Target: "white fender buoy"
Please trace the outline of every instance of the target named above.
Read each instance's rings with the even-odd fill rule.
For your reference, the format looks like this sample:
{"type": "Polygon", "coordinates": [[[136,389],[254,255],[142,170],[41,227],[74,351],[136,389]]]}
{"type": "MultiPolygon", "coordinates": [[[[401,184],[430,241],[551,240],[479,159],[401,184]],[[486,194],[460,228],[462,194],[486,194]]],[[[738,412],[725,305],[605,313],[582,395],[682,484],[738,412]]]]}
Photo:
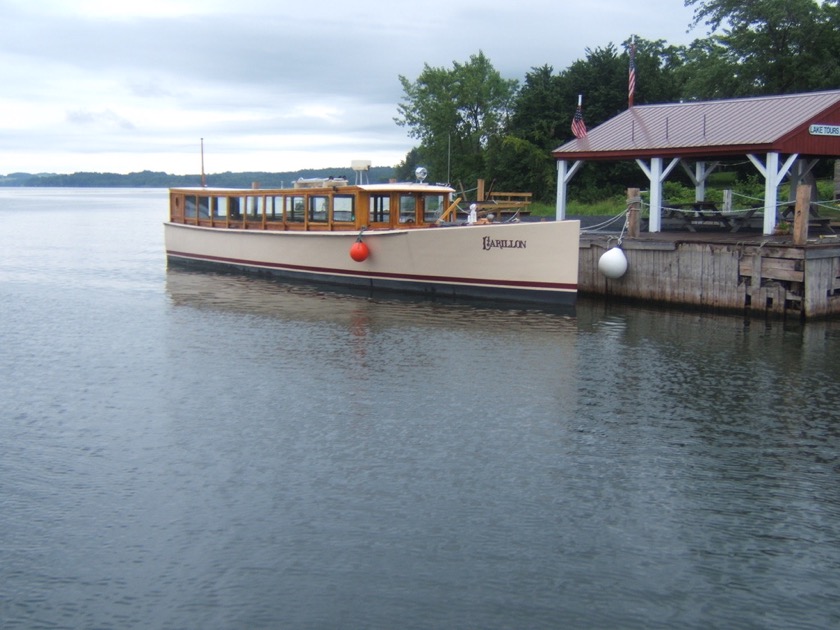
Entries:
{"type": "Polygon", "coordinates": [[[615,247],[605,252],[600,258],[598,265],[599,271],[608,278],[615,279],[622,277],[627,270],[628,264],[625,254],[620,247],[615,247]]]}

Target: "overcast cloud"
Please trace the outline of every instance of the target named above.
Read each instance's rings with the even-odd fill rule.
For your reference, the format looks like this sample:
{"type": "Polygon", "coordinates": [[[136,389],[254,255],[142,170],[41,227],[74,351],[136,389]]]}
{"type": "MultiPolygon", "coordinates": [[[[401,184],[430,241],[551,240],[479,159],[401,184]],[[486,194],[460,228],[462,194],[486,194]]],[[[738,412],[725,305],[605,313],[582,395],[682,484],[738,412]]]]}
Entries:
{"type": "Polygon", "coordinates": [[[651,0],[634,4],[621,0],[483,0],[430,0],[424,1],[377,0],[304,2],[297,0],[0,0],[0,172],[163,171],[179,174],[200,172],[200,138],[204,138],[206,171],[280,171],[349,165],[351,159],[370,159],[376,166],[399,163],[415,143],[393,120],[403,94],[398,75],[415,80],[425,65],[450,68],[482,50],[504,77],[521,80],[531,68],[549,64],[559,71],[585,56],[585,49],[621,43],[632,34],[682,45],[704,34],[687,30],[692,15],[681,0],[651,0]]]}

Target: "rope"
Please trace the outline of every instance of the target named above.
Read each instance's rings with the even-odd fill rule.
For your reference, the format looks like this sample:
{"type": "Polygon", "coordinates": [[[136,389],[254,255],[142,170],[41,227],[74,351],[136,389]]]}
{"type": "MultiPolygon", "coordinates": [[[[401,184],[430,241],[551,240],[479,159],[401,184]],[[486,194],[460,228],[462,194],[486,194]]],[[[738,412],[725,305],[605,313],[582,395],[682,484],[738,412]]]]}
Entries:
{"type": "MultiPolygon", "coordinates": [[[[613,224],[618,220],[627,215],[627,209],[617,215],[599,224],[590,227],[585,230],[582,230],[582,233],[596,232],[601,229],[613,224]]],[[[626,219],[625,221],[625,229],[626,227],[626,219]]]]}
{"type": "Polygon", "coordinates": [[[620,247],[622,244],[624,235],[629,223],[629,206],[625,213],[625,221],[621,231],[617,242],[617,246],[620,247]]]}

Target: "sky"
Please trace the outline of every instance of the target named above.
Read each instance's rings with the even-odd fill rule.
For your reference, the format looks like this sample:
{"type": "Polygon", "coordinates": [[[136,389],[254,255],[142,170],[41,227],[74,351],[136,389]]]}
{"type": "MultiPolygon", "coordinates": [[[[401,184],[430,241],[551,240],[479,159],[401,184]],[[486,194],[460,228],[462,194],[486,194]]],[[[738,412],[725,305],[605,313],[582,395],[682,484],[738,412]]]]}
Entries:
{"type": "Polygon", "coordinates": [[[279,172],[350,165],[351,160],[369,160],[376,166],[395,166],[417,142],[393,121],[404,95],[398,76],[415,81],[426,65],[448,69],[482,51],[504,78],[522,81],[529,70],[548,64],[558,73],[586,55],[586,49],[620,44],[632,35],[684,45],[705,34],[689,28],[693,11],[680,0],[518,0],[374,0],[305,2],[293,0],[0,0],[0,176],[16,172],[45,173],[162,171],[173,174],[199,174],[203,144],[205,173],[256,171],[279,172]]]}

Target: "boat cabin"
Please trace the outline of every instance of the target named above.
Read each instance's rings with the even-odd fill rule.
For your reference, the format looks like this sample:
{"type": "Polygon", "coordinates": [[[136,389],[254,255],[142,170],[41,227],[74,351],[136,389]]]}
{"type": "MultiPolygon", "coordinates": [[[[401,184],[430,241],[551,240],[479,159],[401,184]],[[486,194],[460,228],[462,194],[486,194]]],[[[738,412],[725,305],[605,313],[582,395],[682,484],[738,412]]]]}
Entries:
{"type": "Polygon", "coordinates": [[[298,180],[293,188],[263,189],[180,188],[170,190],[170,222],[214,228],[224,228],[285,231],[289,230],[326,231],[373,229],[401,229],[432,226],[438,224],[452,214],[456,207],[451,198],[454,190],[448,186],[418,183],[348,185],[346,179],[298,180]]]}

